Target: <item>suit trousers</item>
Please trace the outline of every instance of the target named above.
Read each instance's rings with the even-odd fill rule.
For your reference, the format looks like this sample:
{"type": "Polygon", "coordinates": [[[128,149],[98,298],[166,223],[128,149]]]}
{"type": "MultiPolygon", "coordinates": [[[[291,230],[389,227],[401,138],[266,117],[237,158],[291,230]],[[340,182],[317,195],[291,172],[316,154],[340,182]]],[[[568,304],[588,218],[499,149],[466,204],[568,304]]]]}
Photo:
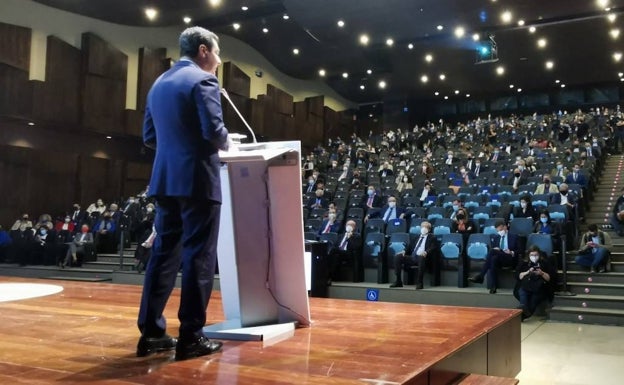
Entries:
{"type": "Polygon", "coordinates": [[[206,311],[212,290],[217,258],[217,249],[221,204],[204,198],[157,197],[158,209],[154,224],[157,235],[153,243],[152,254],[147,265],[143,291],[138,320],[138,327],[145,337],[161,337],[166,331],[166,321],[163,312],[168,299],[174,287],[178,271],[182,268],[182,279],[181,296],[178,317],[180,321],[179,334],[181,338],[191,338],[203,336],[202,329],[206,322],[206,311]]]}
{"type": "Polygon", "coordinates": [[[489,289],[496,288],[498,287],[498,270],[502,267],[515,267],[517,263],[517,259],[510,254],[505,253],[501,250],[491,250],[486,259],[486,261],[482,269],[481,275],[483,276],[487,275],[487,285],[489,289]]]}

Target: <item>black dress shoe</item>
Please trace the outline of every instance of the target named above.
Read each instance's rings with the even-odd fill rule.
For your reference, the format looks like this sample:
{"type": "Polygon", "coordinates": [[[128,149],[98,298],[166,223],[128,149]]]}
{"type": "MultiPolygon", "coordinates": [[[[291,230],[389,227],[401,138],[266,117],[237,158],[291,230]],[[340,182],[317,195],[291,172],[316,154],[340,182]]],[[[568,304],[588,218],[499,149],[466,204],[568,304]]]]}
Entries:
{"type": "Polygon", "coordinates": [[[421,283],[417,284],[416,284],[415,288],[416,290],[420,290],[423,289],[423,284],[421,283]]]}
{"type": "Polygon", "coordinates": [[[176,346],[176,351],[175,360],[178,361],[208,355],[219,351],[222,346],[222,342],[209,340],[209,339],[203,336],[191,340],[181,339],[176,346]]]}
{"type": "Polygon", "coordinates": [[[468,281],[475,283],[483,284],[484,280],[483,276],[479,275],[475,275],[475,276],[470,277],[469,276],[468,281]]]}
{"type": "Polygon", "coordinates": [[[492,294],[496,294],[497,292],[497,288],[494,287],[494,288],[489,289],[489,293],[492,294]]]}
{"type": "Polygon", "coordinates": [[[154,353],[172,350],[176,347],[177,339],[166,334],[161,337],[156,338],[150,337],[141,336],[138,343],[137,348],[137,357],[144,357],[154,353]]]}
{"type": "Polygon", "coordinates": [[[396,282],[394,283],[389,286],[390,288],[394,288],[403,287],[403,286],[402,282],[396,282]]]}

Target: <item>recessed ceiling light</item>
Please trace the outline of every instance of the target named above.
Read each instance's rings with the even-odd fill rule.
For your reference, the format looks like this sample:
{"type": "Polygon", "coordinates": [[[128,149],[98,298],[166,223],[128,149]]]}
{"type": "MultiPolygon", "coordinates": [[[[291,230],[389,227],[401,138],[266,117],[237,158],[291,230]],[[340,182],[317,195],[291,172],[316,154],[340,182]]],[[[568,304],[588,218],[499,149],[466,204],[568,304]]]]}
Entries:
{"type": "Polygon", "coordinates": [[[499,75],[503,75],[505,72],[505,70],[503,66],[498,66],[496,69],[496,73],[499,75]]]}
{"type": "Polygon", "coordinates": [[[392,38],[388,38],[386,41],[386,45],[389,46],[393,46],[394,42],[394,41],[392,38]]]}
{"type": "Polygon", "coordinates": [[[433,55],[429,54],[426,54],[425,57],[425,61],[429,63],[433,61],[433,55]]]}
{"type": "Polygon", "coordinates": [[[349,75],[347,72],[343,72],[345,73],[342,73],[342,77],[346,79],[350,76],[349,75]]]}
{"type": "Polygon", "coordinates": [[[433,95],[438,96],[439,94],[439,92],[437,91],[433,93],[435,94],[433,95]]]}
{"type": "Polygon", "coordinates": [[[620,81],[623,82],[624,82],[624,78],[620,78],[620,81]]]}
{"type": "Polygon", "coordinates": [[[560,83],[560,80],[556,79],[558,80],[555,80],[555,83],[558,84],[560,83]]]}
{"type": "Polygon", "coordinates": [[[473,34],[472,37],[473,41],[479,41],[480,39],[480,35],[477,33],[473,34]]]}
{"type": "Polygon", "coordinates": [[[338,20],[337,22],[337,26],[341,28],[343,28],[345,26],[345,22],[342,20],[338,20]]]}
{"type": "Polygon", "coordinates": [[[235,30],[239,30],[241,26],[239,23],[235,23],[232,25],[235,30]]]}
{"type": "Polygon", "coordinates": [[[412,50],[414,47],[415,46],[411,43],[408,44],[408,49],[412,50]]]}
{"type": "Polygon", "coordinates": [[[385,89],[387,85],[385,81],[384,80],[380,80],[378,84],[379,88],[384,89],[385,89]]]}
{"type": "Polygon", "coordinates": [[[547,43],[547,40],[544,38],[539,38],[537,42],[537,46],[540,48],[542,48],[546,47],[547,43]]]}
{"type": "Polygon", "coordinates": [[[613,55],[614,60],[617,62],[619,62],[620,61],[622,57],[622,53],[620,52],[615,52],[613,55]]]}
{"type": "Polygon", "coordinates": [[[367,69],[366,73],[370,75],[371,73],[372,75],[372,70],[371,69],[367,69]]]}
{"type": "Polygon", "coordinates": [[[464,95],[467,97],[465,98],[468,98],[472,95],[469,94],[464,95]]]}
{"type": "Polygon", "coordinates": [[[294,48],[293,50],[293,54],[295,55],[299,55],[300,52],[298,48],[294,48]]]}
{"type": "Polygon", "coordinates": [[[522,92],[522,88],[518,88],[517,91],[518,93],[522,92]]]}
{"type": "Polygon", "coordinates": [[[183,19],[183,21],[185,24],[189,24],[192,20],[189,16],[185,16],[183,19]]]}
{"type": "Polygon", "coordinates": [[[609,0],[596,0],[597,5],[602,8],[604,8],[608,6],[609,4],[609,0]]]}
{"type": "Polygon", "coordinates": [[[438,31],[442,31],[444,29],[443,25],[439,25],[436,27],[438,31]]]}
{"type": "Polygon", "coordinates": [[[459,90],[455,90],[454,92],[457,96],[460,92],[459,90]]]}
{"type": "Polygon", "coordinates": [[[220,5],[221,4],[221,0],[209,0],[210,5],[214,7],[216,7],[220,5]]]}
{"type": "Polygon", "coordinates": [[[29,127],[30,126],[34,126],[36,124],[33,122],[28,122],[29,127]]]}
{"type": "Polygon", "coordinates": [[[289,18],[290,18],[288,14],[285,14],[282,16],[284,20],[289,20],[289,18]]]}
{"type": "Polygon", "coordinates": [[[610,34],[613,39],[617,39],[618,38],[620,34],[620,30],[616,28],[615,28],[610,31],[610,34]]]}
{"type": "Polygon", "coordinates": [[[429,80],[427,75],[422,75],[420,79],[422,83],[427,83],[428,81],[429,80]]]}
{"type": "Polygon", "coordinates": [[[546,69],[550,70],[554,68],[554,62],[549,60],[545,63],[546,69]]]}
{"type": "Polygon", "coordinates": [[[462,38],[465,34],[465,29],[463,27],[459,26],[460,27],[456,27],[454,33],[457,38],[462,38]]]}
{"type": "Polygon", "coordinates": [[[243,11],[247,11],[249,9],[248,6],[241,6],[241,10],[243,11]]]}
{"type": "Polygon", "coordinates": [[[560,86],[561,88],[565,88],[567,86],[565,84],[561,84],[560,86]]]}
{"type": "Polygon", "coordinates": [[[326,71],[323,69],[319,69],[318,74],[319,72],[319,76],[323,77],[326,76],[326,71]]]}
{"type": "Polygon", "coordinates": [[[446,79],[445,73],[444,75],[443,73],[439,75],[439,79],[443,81],[446,79]]]}
{"type": "Polygon", "coordinates": [[[112,139],[112,136],[106,136],[106,139],[112,139]]]}
{"type": "Polygon", "coordinates": [[[146,8],[144,11],[146,17],[150,20],[155,20],[158,15],[158,11],[154,8],[146,8]]]}
{"type": "Polygon", "coordinates": [[[265,27],[262,29],[263,34],[264,33],[268,33],[269,31],[269,29],[265,27]]]}
{"type": "Polygon", "coordinates": [[[365,45],[367,45],[369,42],[369,36],[365,34],[361,34],[363,35],[360,35],[359,40],[360,44],[365,45]]]}
{"type": "Polygon", "coordinates": [[[611,14],[608,14],[607,18],[611,23],[615,22],[616,18],[617,18],[616,14],[612,13],[609,13],[611,14]]]}
{"type": "Polygon", "coordinates": [[[525,21],[523,19],[519,19],[521,20],[518,20],[517,24],[519,25],[517,26],[523,26],[525,25],[525,21]]]}
{"type": "Polygon", "coordinates": [[[513,89],[515,86],[512,84],[510,84],[509,87],[511,89],[513,89]]]}
{"type": "Polygon", "coordinates": [[[506,10],[501,15],[501,20],[505,23],[510,23],[512,20],[512,14],[510,11],[506,10]]]}
{"type": "Polygon", "coordinates": [[[624,73],[620,72],[618,73],[618,77],[620,77],[620,78],[624,76],[624,73]]]}
{"type": "Polygon", "coordinates": [[[535,33],[536,31],[536,27],[532,26],[529,28],[529,32],[531,33],[535,33]]]}
{"type": "Polygon", "coordinates": [[[448,96],[444,96],[444,99],[447,100],[450,98],[448,96]]]}
{"type": "Polygon", "coordinates": [[[360,85],[360,89],[363,90],[365,89],[365,85],[360,85]]]}

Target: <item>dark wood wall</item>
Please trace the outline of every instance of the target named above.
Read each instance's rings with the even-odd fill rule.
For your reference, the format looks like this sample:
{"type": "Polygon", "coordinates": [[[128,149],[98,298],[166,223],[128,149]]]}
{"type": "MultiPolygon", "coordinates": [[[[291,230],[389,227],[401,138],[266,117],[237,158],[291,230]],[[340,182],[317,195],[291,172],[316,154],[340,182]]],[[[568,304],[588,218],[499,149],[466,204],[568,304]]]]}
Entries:
{"type": "MultiPolygon", "coordinates": [[[[136,110],[126,109],[128,57],[113,45],[94,34],[87,32],[82,35],[81,48],[76,48],[54,36],[47,37],[45,81],[29,81],[31,29],[0,23],[0,197],[0,224],[8,226],[25,210],[33,217],[45,213],[61,215],[76,201],[86,206],[99,198],[111,202],[141,191],[148,184],[153,153],[141,144],[143,117],[147,94],[154,80],[172,65],[164,48],[141,48],[139,52],[136,110]]],[[[343,114],[324,107],[324,96],[315,96],[294,104],[292,95],[272,85],[268,85],[266,94],[250,99],[250,78],[233,63],[224,63],[223,68],[223,85],[241,113],[255,130],[258,137],[267,140],[301,140],[304,146],[312,146],[324,140],[327,135],[349,135],[353,129],[352,121],[343,114]]],[[[247,129],[227,101],[222,99],[225,123],[230,131],[247,134],[247,129]]]]}

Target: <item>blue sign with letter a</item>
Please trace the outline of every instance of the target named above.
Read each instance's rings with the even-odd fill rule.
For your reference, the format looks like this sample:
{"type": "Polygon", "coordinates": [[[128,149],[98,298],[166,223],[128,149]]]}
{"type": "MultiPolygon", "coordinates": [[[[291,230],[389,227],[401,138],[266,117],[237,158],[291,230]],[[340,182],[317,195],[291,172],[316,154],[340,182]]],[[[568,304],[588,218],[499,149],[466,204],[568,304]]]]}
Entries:
{"type": "Polygon", "coordinates": [[[378,301],[379,297],[379,290],[377,289],[370,289],[370,288],[366,290],[366,297],[367,301],[378,301]]]}

